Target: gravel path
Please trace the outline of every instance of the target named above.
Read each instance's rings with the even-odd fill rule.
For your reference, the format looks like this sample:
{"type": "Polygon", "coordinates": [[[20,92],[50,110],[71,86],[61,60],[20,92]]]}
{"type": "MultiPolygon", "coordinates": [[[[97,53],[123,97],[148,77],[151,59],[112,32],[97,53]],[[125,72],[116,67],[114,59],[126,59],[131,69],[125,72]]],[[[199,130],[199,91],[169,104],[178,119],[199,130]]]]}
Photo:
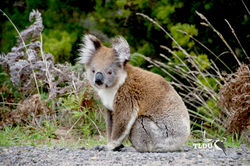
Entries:
{"type": "Polygon", "coordinates": [[[215,149],[195,149],[191,147],[184,147],[184,150],[178,152],[156,153],[141,153],[134,151],[131,147],[126,149],[124,152],[107,152],[99,151],[92,149],[78,148],[80,149],[62,148],[56,148],[45,146],[40,147],[28,146],[20,146],[0,147],[0,165],[8,166],[12,166],[35,165],[43,166],[47,165],[54,166],[62,166],[95,165],[95,166],[102,165],[124,165],[128,166],[133,165],[146,165],[150,166],[167,165],[250,165],[250,152],[249,148],[245,145],[241,145],[240,147],[234,148],[227,148],[226,151],[227,155],[224,154],[223,151],[215,149]]]}

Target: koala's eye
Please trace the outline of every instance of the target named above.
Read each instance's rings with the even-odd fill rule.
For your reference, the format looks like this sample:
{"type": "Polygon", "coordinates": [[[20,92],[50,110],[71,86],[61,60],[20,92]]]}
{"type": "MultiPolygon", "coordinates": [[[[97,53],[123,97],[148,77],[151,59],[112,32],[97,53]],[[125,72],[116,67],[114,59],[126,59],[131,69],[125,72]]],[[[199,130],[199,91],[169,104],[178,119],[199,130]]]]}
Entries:
{"type": "Polygon", "coordinates": [[[112,71],[110,71],[109,70],[108,75],[111,75],[112,73],[112,71]]]}

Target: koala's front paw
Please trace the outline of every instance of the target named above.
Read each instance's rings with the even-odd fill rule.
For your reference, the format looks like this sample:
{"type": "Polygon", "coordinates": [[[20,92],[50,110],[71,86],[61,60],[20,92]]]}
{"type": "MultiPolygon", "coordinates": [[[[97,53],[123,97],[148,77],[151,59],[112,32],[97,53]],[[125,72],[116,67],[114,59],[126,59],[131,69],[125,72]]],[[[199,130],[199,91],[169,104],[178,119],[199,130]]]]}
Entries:
{"type": "Polygon", "coordinates": [[[124,145],[122,144],[119,146],[114,148],[113,151],[122,151],[122,150],[124,147],[124,145]]]}
{"type": "Polygon", "coordinates": [[[112,146],[109,144],[107,145],[99,145],[95,147],[95,150],[102,151],[122,151],[122,150],[124,147],[125,146],[121,144],[120,146],[116,147],[112,146]]]}

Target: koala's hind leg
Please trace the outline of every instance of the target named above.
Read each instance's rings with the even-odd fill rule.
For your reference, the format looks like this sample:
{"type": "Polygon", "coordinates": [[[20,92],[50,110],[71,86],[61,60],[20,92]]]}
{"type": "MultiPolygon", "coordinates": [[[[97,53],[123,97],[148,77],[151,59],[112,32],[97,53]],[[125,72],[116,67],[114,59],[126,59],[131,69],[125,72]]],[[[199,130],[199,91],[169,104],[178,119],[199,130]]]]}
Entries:
{"type": "Polygon", "coordinates": [[[183,135],[180,133],[174,131],[174,129],[169,128],[164,124],[160,124],[156,123],[149,118],[148,117],[140,116],[135,122],[132,128],[130,133],[129,138],[133,146],[137,151],[144,152],[164,152],[178,150],[186,141],[188,137],[188,133],[183,135]]]}
{"type": "Polygon", "coordinates": [[[151,151],[154,147],[154,143],[152,135],[153,135],[151,131],[150,126],[151,121],[149,118],[140,116],[135,122],[130,132],[129,139],[132,144],[132,145],[137,151],[144,152],[151,151]]]}

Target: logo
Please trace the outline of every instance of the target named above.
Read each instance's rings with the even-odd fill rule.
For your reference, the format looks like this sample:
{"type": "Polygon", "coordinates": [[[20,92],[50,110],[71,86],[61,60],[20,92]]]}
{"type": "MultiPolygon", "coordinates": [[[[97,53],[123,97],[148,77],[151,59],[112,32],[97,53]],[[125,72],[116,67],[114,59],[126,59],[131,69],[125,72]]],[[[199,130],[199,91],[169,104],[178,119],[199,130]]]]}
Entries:
{"type": "MultiPolygon", "coordinates": [[[[216,138],[212,139],[208,139],[204,138],[202,139],[195,139],[191,140],[193,141],[193,148],[196,149],[203,149],[212,150],[216,149],[217,150],[221,150],[223,151],[225,155],[227,155],[226,153],[226,149],[224,145],[223,141],[216,138]]],[[[224,139],[225,141],[225,138],[224,139]]]]}
{"type": "Polygon", "coordinates": [[[214,141],[214,147],[218,150],[222,150],[226,156],[226,150],[223,142],[219,140],[215,140],[217,141],[214,141]]]}

